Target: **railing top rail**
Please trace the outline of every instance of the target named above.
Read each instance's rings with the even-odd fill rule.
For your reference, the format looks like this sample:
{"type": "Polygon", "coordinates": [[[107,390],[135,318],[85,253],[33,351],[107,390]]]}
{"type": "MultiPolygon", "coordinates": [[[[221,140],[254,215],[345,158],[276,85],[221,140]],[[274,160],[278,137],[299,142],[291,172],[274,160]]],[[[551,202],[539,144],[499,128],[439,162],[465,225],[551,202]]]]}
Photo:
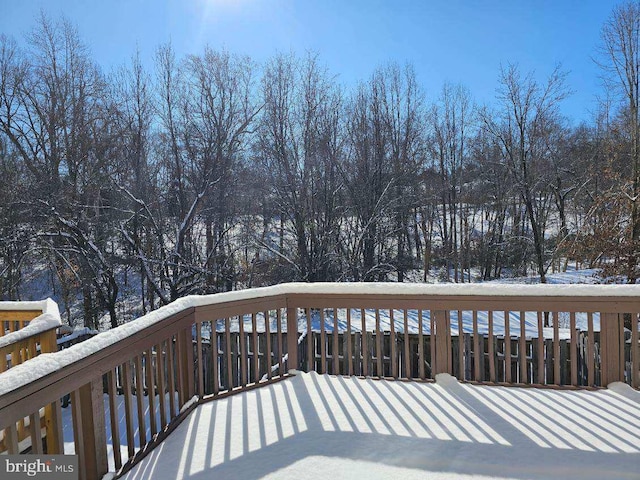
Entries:
{"type": "Polygon", "coordinates": [[[398,283],[289,283],[278,286],[287,294],[346,295],[382,295],[405,296],[466,296],[526,297],[596,297],[607,298],[611,297],[635,299],[640,298],[640,285],[608,285],[548,284],[493,284],[489,283],[479,284],[420,284],[398,283]]]}
{"type": "Polygon", "coordinates": [[[52,315],[57,318],[60,319],[59,309],[57,303],[48,297],[47,299],[39,301],[0,301],[0,311],[41,311],[44,315],[44,313],[52,315]]]}

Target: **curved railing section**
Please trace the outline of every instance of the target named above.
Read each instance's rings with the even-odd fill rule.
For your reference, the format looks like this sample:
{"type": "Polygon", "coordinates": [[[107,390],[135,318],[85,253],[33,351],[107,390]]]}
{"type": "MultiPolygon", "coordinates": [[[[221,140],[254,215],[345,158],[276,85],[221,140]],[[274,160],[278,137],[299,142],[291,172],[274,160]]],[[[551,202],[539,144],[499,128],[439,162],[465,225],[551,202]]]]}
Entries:
{"type": "Polygon", "coordinates": [[[197,403],[285,378],[291,369],[314,370],[321,373],[426,380],[446,371],[463,381],[570,388],[595,388],[620,380],[639,387],[638,317],[640,313],[640,286],[526,286],[366,284],[285,284],[277,286],[206,296],[185,297],[146,316],[57,353],[43,354],[0,375],[0,424],[9,453],[78,453],[81,478],[98,478],[109,470],[125,471],[168,434],[197,403]],[[30,428],[29,442],[19,442],[17,432],[20,421],[33,425],[42,408],[51,413],[49,422],[42,428],[30,428]],[[71,406],[64,410],[59,399],[70,396],[71,406]]]}

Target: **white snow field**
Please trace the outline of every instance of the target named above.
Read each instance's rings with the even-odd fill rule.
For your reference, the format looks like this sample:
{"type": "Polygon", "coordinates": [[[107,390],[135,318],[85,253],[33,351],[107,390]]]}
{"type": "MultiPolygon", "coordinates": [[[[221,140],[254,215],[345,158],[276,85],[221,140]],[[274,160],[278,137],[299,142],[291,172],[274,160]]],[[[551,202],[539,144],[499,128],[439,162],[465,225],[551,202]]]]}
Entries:
{"type": "Polygon", "coordinates": [[[438,375],[436,383],[390,381],[298,373],[295,377],[201,405],[160,445],[123,477],[129,480],[212,479],[425,479],[447,479],[488,478],[517,479],[544,478],[609,479],[640,478],[640,393],[623,384],[612,384],[608,390],[583,391],[477,386],[459,383],[450,375],[438,375]]]}

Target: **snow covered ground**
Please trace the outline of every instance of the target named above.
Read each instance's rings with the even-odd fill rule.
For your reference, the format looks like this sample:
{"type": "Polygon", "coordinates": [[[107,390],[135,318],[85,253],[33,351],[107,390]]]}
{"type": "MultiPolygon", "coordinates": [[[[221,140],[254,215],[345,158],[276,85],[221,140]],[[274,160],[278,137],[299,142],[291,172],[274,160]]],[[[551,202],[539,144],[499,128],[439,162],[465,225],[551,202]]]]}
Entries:
{"type": "Polygon", "coordinates": [[[436,383],[400,382],[327,376],[311,373],[201,405],[159,446],[123,478],[130,480],[210,479],[240,478],[299,479],[354,478],[380,479],[551,478],[640,478],[640,393],[623,384],[612,384],[610,389],[598,391],[572,391],[476,386],[461,384],[448,375],[438,376],[436,383]]]}

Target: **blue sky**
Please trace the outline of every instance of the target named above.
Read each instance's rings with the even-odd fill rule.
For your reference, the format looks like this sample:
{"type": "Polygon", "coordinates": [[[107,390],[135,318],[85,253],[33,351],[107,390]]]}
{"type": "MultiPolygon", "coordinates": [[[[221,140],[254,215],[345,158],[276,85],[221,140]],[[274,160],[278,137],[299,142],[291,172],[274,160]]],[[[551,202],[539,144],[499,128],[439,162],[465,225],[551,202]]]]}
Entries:
{"type": "Polygon", "coordinates": [[[334,75],[348,87],[368,78],[376,67],[389,61],[412,62],[429,99],[436,98],[445,80],[466,85],[478,103],[491,103],[495,95],[500,65],[515,61],[526,71],[533,70],[543,80],[559,62],[568,73],[568,83],[574,94],[563,103],[562,111],[575,122],[589,120],[596,107],[595,97],[602,92],[598,68],[593,61],[600,38],[600,30],[617,2],[604,0],[463,1],[459,0],[387,1],[367,0],[26,0],[0,0],[0,32],[20,38],[34,26],[34,19],[41,8],[54,17],[63,14],[77,25],[93,56],[105,71],[126,63],[138,47],[144,61],[150,63],[156,46],[170,40],[179,55],[200,52],[206,42],[214,48],[224,47],[230,51],[249,55],[260,63],[277,52],[314,50],[334,75]]]}

